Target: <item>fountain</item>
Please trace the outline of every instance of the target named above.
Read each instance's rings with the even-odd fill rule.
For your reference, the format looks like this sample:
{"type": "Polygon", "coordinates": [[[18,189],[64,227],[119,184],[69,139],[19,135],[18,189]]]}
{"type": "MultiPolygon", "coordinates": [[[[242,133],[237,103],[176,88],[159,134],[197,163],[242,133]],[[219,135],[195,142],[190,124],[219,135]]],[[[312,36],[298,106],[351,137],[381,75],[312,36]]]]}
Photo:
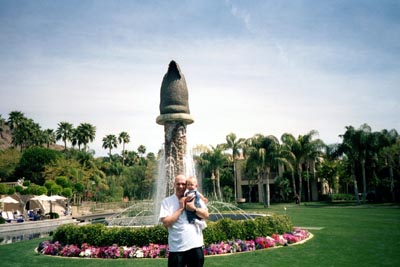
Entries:
{"type": "MultiPolygon", "coordinates": [[[[153,197],[154,203],[143,203],[129,207],[121,212],[113,216],[106,221],[108,225],[130,226],[137,225],[152,225],[158,223],[158,216],[162,199],[170,195],[174,194],[174,180],[177,174],[183,174],[188,177],[195,176],[195,170],[192,156],[187,152],[186,126],[194,122],[193,118],[190,114],[188,99],[188,91],[185,78],[178,65],[175,61],[171,61],[167,72],[164,76],[161,86],[160,101],[160,114],[156,119],[157,123],[164,126],[164,133],[165,139],[164,146],[159,163],[157,178],[156,191],[153,197]]],[[[244,219],[253,218],[261,215],[248,214],[234,205],[228,203],[218,202],[211,202],[208,204],[210,212],[210,219],[215,220],[225,217],[229,217],[233,219],[244,219]],[[230,215],[222,214],[219,210],[224,210],[228,211],[230,215]]]]}
{"type": "MultiPolygon", "coordinates": [[[[187,155],[186,126],[194,122],[193,118],[190,114],[188,99],[188,91],[185,78],[178,65],[175,61],[171,61],[167,72],[164,76],[161,86],[160,99],[160,114],[156,119],[157,123],[164,126],[164,133],[165,139],[160,160],[158,169],[156,191],[153,198],[154,202],[153,217],[152,224],[158,223],[158,216],[161,202],[163,198],[174,193],[174,179],[176,175],[181,174],[188,176],[194,176],[194,166],[192,157],[187,155]]],[[[137,207],[130,207],[121,213],[114,216],[108,220],[108,225],[138,225],[149,222],[149,219],[143,220],[143,217],[152,217],[149,215],[143,216],[143,212],[147,214],[150,210],[149,206],[144,205],[141,210],[131,218],[123,214],[131,214],[137,207]]]]}

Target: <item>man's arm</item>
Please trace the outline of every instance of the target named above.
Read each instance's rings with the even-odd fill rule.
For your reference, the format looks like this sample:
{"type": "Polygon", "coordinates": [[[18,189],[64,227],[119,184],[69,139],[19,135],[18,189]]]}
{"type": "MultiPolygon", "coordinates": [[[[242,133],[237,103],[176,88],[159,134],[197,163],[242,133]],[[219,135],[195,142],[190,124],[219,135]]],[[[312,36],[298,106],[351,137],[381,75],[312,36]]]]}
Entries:
{"type": "Polygon", "coordinates": [[[161,221],[166,228],[167,228],[173,225],[178,219],[180,215],[183,211],[185,208],[185,203],[186,197],[182,197],[179,201],[180,205],[179,209],[177,210],[172,214],[168,216],[161,218],[161,221]]]}
{"type": "Polygon", "coordinates": [[[180,215],[184,209],[185,208],[181,207],[180,208],[173,213],[173,214],[166,217],[161,218],[161,220],[164,226],[167,228],[173,225],[178,219],[180,215]]]}

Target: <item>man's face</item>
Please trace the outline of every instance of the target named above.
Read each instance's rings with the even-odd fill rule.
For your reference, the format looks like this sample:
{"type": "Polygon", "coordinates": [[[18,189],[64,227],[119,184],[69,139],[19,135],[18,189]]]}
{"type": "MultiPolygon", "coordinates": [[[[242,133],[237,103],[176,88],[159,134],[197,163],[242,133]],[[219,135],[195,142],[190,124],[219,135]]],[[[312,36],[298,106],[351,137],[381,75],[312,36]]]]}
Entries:
{"type": "Polygon", "coordinates": [[[176,177],[175,182],[175,188],[176,194],[178,197],[182,197],[184,195],[186,188],[186,178],[183,176],[180,175],[176,177]]]}

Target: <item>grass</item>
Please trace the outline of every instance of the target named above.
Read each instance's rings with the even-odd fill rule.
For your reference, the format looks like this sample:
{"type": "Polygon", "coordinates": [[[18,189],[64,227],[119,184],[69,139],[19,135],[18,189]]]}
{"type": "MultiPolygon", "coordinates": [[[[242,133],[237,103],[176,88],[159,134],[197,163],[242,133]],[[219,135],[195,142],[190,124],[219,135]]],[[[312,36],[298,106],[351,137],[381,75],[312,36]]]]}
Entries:
{"type": "MultiPolygon", "coordinates": [[[[393,205],[365,205],[361,206],[349,205],[328,205],[321,203],[308,203],[300,206],[292,204],[286,205],[274,205],[267,210],[256,204],[241,206],[251,212],[271,212],[288,215],[296,226],[311,227],[320,227],[320,230],[309,230],[314,234],[314,238],[301,245],[223,256],[206,257],[205,267],[220,266],[277,266],[281,267],[304,266],[365,266],[400,266],[400,207],[393,205]]],[[[35,254],[34,249],[41,240],[37,239],[6,245],[0,246],[0,261],[2,267],[34,266],[71,266],[78,267],[83,266],[88,267],[93,266],[100,267],[111,266],[115,267],[122,266],[139,266],[143,267],[152,266],[167,266],[167,259],[124,259],[112,260],[90,259],[75,259],[45,256],[35,254]]]]}

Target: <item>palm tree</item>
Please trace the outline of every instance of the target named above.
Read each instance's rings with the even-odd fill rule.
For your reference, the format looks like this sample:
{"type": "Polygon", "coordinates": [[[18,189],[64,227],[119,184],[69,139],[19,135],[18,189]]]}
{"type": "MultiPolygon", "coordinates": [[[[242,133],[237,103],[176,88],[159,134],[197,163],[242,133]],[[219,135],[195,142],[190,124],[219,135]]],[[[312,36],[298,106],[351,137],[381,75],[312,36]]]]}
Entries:
{"type": "Polygon", "coordinates": [[[10,128],[11,131],[18,127],[21,122],[25,119],[25,114],[19,111],[13,111],[9,113],[9,117],[7,123],[10,128]]]}
{"type": "Polygon", "coordinates": [[[4,118],[3,119],[0,113],[0,137],[3,138],[4,138],[3,133],[4,131],[5,133],[6,128],[5,130],[6,122],[4,118]]]}
{"type": "Polygon", "coordinates": [[[140,145],[137,149],[140,155],[140,157],[143,157],[146,152],[146,147],[144,145],[140,145]]]}
{"type": "Polygon", "coordinates": [[[203,153],[200,156],[199,164],[201,168],[205,171],[211,171],[211,178],[213,185],[213,191],[214,197],[222,201],[222,195],[220,183],[220,171],[221,169],[227,161],[227,156],[223,152],[224,148],[223,145],[218,145],[215,147],[211,146],[211,150],[203,153]]]}
{"type": "Polygon", "coordinates": [[[286,158],[290,161],[291,165],[296,167],[296,169],[292,167],[291,170],[292,183],[293,191],[293,195],[297,195],[296,183],[295,178],[295,172],[297,168],[297,161],[296,156],[293,152],[294,149],[297,145],[297,141],[295,137],[291,134],[287,133],[284,133],[281,137],[282,145],[282,149],[284,150],[286,154],[286,158]]]}
{"type": "Polygon", "coordinates": [[[109,149],[109,153],[110,161],[111,163],[111,159],[112,155],[111,152],[112,148],[117,148],[118,143],[117,141],[117,137],[115,135],[111,134],[107,135],[102,139],[103,143],[102,147],[106,149],[109,149]]]}
{"type": "Polygon", "coordinates": [[[235,134],[231,133],[226,136],[226,140],[225,149],[231,149],[232,151],[231,157],[232,157],[234,177],[234,197],[236,202],[237,196],[237,160],[240,158],[241,154],[241,150],[243,143],[245,140],[244,138],[236,139],[237,138],[235,134]]]}
{"type": "Polygon", "coordinates": [[[76,128],[77,141],[79,149],[80,149],[80,145],[83,145],[86,152],[87,148],[87,144],[95,139],[96,127],[88,123],[82,123],[76,128]]]}
{"type": "Polygon", "coordinates": [[[274,168],[278,168],[279,164],[283,164],[291,170],[292,166],[287,158],[285,158],[285,151],[282,149],[278,139],[274,135],[265,136],[258,134],[250,139],[249,160],[255,162],[257,166],[257,179],[262,196],[264,207],[268,208],[270,205],[270,186],[269,188],[271,169],[274,168]],[[264,179],[266,185],[264,191],[264,179]]]}
{"type": "Polygon", "coordinates": [[[297,173],[299,180],[299,190],[297,195],[300,197],[299,202],[302,199],[303,165],[308,163],[311,159],[315,159],[319,154],[317,153],[322,145],[322,144],[320,139],[312,140],[314,136],[318,134],[318,131],[312,130],[305,135],[301,135],[296,139],[290,134],[284,134],[281,138],[284,144],[286,150],[290,150],[292,154],[296,168],[297,173]]]}
{"type": "Polygon", "coordinates": [[[344,153],[347,157],[350,163],[351,169],[351,176],[353,180],[354,188],[354,192],[357,203],[361,203],[360,202],[358,194],[358,187],[356,175],[356,164],[359,160],[359,153],[358,144],[360,139],[359,137],[360,133],[355,130],[353,126],[346,126],[346,132],[342,135],[339,136],[343,138],[343,139],[342,143],[339,148],[340,152],[344,153]]]}
{"type": "Polygon", "coordinates": [[[395,168],[399,166],[400,164],[400,140],[398,140],[397,143],[392,144],[391,146],[387,146],[383,148],[380,152],[380,156],[383,160],[384,164],[383,163],[383,168],[388,168],[389,172],[390,190],[392,196],[392,200],[394,203],[395,199],[395,185],[394,172],[395,168]]]}
{"type": "Polygon", "coordinates": [[[32,120],[24,117],[17,123],[14,122],[10,124],[13,125],[12,136],[12,143],[15,147],[20,146],[21,151],[31,146],[35,145],[39,145],[43,144],[43,133],[40,128],[40,125],[36,123],[32,120]]]}
{"type": "Polygon", "coordinates": [[[128,133],[126,132],[121,132],[118,137],[118,142],[123,145],[122,152],[122,165],[124,165],[125,157],[125,144],[129,143],[130,141],[130,137],[128,133]]]}
{"type": "Polygon", "coordinates": [[[265,172],[265,156],[266,152],[264,147],[262,147],[262,142],[265,137],[259,133],[254,136],[246,140],[246,144],[244,148],[244,154],[247,159],[246,164],[246,168],[249,169],[255,168],[256,174],[256,178],[253,185],[251,183],[251,179],[249,179],[249,196],[251,196],[252,189],[257,182],[260,190],[263,194],[258,197],[266,201],[264,197],[263,183],[265,172]]]}
{"type": "Polygon", "coordinates": [[[56,131],[56,140],[62,140],[64,143],[64,150],[67,150],[67,141],[72,141],[73,131],[73,126],[71,123],[65,122],[60,122],[59,124],[58,122],[58,127],[56,131]]]}
{"type": "Polygon", "coordinates": [[[47,129],[42,132],[43,140],[43,144],[44,142],[47,146],[48,149],[51,145],[55,144],[56,140],[56,136],[53,129],[47,129]]]}

